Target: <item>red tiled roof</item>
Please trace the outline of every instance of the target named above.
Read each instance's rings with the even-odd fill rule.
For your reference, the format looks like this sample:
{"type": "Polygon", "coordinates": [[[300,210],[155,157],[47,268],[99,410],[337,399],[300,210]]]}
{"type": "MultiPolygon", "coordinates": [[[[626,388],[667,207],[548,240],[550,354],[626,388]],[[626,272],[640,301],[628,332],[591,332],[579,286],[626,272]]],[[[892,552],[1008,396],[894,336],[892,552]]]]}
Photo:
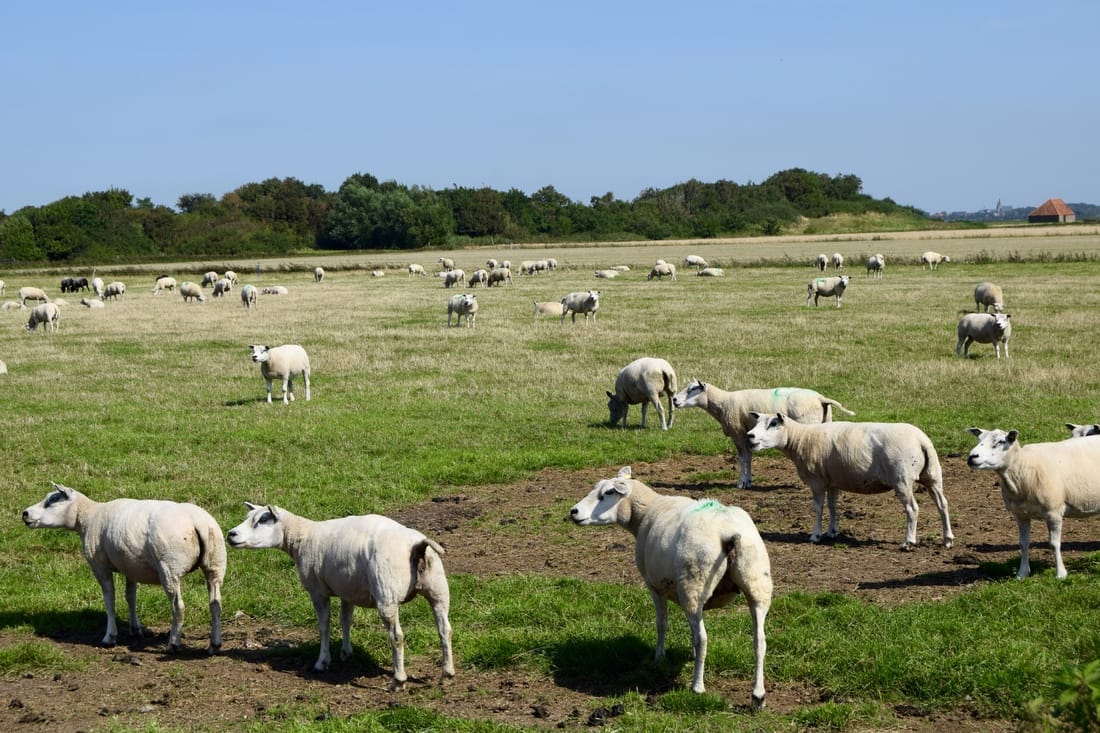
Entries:
{"type": "Polygon", "coordinates": [[[1053,198],[1048,200],[1039,207],[1030,212],[1029,216],[1069,216],[1074,215],[1073,210],[1066,205],[1062,199],[1058,198],[1053,198]]]}

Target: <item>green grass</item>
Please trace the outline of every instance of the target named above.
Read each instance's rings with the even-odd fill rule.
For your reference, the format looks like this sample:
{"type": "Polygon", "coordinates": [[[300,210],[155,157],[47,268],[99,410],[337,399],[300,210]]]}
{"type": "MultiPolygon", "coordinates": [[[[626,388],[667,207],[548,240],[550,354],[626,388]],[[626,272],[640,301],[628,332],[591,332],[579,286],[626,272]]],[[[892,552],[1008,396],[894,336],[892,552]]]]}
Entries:
{"type": "MultiPolygon", "coordinates": [[[[843,308],[805,308],[805,286],[815,273],[801,264],[740,267],[713,281],[682,272],[677,282],[646,282],[644,266],[681,245],[559,250],[564,269],[548,277],[517,278],[514,287],[481,291],[477,329],[445,329],[447,295],[438,280],[334,270],[320,287],[304,272],[275,272],[249,282],[288,285],[292,293],[245,312],[238,299],[185,306],[178,296],[151,297],[140,275],[126,275],[131,294],[98,313],[68,305],[57,337],[24,333],[25,313],[0,311],[0,355],[10,370],[0,378],[0,472],[0,673],[68,668],[80,659],[60,658],[34,636],[65,629],[102,634],[101,600],[72,533],[25,530],[18,513],[44,496],[51,479],[76,487],[99,501],[127,495],[193,501],[207,508],[227,530],[244,518],[243,501],[275,503],[310,517],[387,511],[468,485],[516,482],[544,467],[583,468],[729,451],[728,441],[706,415],[684,411],[670,432],[608,429],[605,394],[619,368],[640,354],[663,356],[677,368],[682,386],[695,376],[726,388],[791,385],[814,387],[859,413],[856,419],[912,421],[930,435],[941,454],[970,450],[969,426],[1019,428],[1025,442],[1062,439],[1064,421],[1091,422],[1100,417],[1095,318],[1100,306],[1100,237],[1068,237],[1081,259],[1007,256],[1034,248],[1034,240],[913,240],[880,282],[863,278],[857,256],[895,240],[770,246],[743,257],[801,260],[807,251],[841,249],[855,262],[843,308]],[[954,325],[980,279],[1003,285],[1014,324],[1011,359],[996,360],[989,345],[974,345],[969,361],[954,357],[954,325]],[[247,344],[303,342],[314,366],[313,401],[268,407],[247,344]],[[603,292],[599,321],[589,326],[532,318],[529,303],[591,287],[603,292]],[[954,261],[933,273],[910,264],[924,248],[950,252],[954,261]],[[618,281],[594,281],[589,268],[597,262],[637,265],[618,281]]],[[[840,730],[874,724],[893,702],[1014,718],[1030,698],[1051,692],[1050,681],[1063,664],[1096,659],[1097,557],[1075,557],[1066,582],[1040,577],[987,584],[948,601],[883,609],[838,595],[778,597],[769,620],[768,680],[823,689],[834,699],[787,717],[767,713],[753,724],[840,730]]],[[[652,607],[639,588],[530,576],[485,579],[455,576],[453,617],[459,666],[510,669],[599,688],[630,704],[615,724],[626,730],[720,729],[741,714],[679,690],[690,674],[690,643],[682,615],[670,613],[669,660],[652,663],[652,607]],[[629,697],[656,682],[673,688],[651,707],[629,697]]],[[[239,608],[272,623],[313,628],[313,610],[284,554],[234,552],[224,592],[228,614],[239,608]]],[[[747,677],[752,666],[742,608],[708,615],[708,673],[747,677]]],[[[473,721],[444,721],[414,710],[303,724],[301,729],[503,730],[473,721]]],[[[425,603],[404,610],[410,654],[434,655],[436,643],[425,603]]],[[[147,587],[140,592],[143,621],[164,626],[170,615],[164,595],[147,587]]],[[[354,641],[377,661],[389,659],[381,628],[359,623],[354,641]]],[[[188,627],[209,624],[201,582],[185,581],[188,627]]],[[[56,280],[5,274],[10,287],[56,280]]],[[[1088,539],[1088,522],[1069,523],[1074,539],[1088,539]]],[[[458,253],[459,265],[471,270],[482,254],[458,253]]],[[[697,481],[734,480],[724,472],[697,481]]],[[[566,527],[547,527],[547,542],[566,527]]],[[[724,248],[716,260],[741,256],[724,248]]],[[[274,730],[296,730],[288,719],[274,730]]]]}

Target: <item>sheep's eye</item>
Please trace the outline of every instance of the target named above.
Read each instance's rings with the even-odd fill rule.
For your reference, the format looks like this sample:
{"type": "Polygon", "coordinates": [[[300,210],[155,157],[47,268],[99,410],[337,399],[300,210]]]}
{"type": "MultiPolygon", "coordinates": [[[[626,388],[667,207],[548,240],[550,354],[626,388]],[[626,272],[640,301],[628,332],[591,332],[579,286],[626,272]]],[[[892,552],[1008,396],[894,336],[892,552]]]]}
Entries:
{"type": "Polygon", "coordinates": [[[257,525],[266,524],[270,524],[275,523],[276,519],[272,512],[268,511],[259,517],[257,521],[257,525]]]}
{"type": "Polygon", "coordinates": [[[52,506],[57,503],[67,500],[69,498],[64,492],[58,491],[48,496],[44,505],[47,508],[52,506]]]}

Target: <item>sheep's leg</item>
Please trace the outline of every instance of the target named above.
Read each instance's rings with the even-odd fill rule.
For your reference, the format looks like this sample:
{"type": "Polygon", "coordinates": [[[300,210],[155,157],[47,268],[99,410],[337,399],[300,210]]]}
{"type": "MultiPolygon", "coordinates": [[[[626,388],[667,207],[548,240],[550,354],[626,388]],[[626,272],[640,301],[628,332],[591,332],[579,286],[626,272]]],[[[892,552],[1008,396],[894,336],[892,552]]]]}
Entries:
{"type": "Polygon", "coordinates": [[[402,690],[407,678],[404,664],[404,634],[400,623],[398,610],[399,606],[395,603],[385,604],[379,603],[378,612],[389,638],[392,653],[393,671],[394,669],[393,680],[390,686],[391,690],[402,690]]]}
{"type": "Polygon", "coordinates": [[[444,677],[455,677],[455,672],[452,647],[452,628],[449,622],[449,598],[432,596],[429,600],[431,605],[442,650],[442,673],[444,677]]]}
{"type": "Polygon", "coordinates": [[[667,599],[663,596],[651,589],[650,592],[655,608],[655,620],[657,636],[655,654],[655,659],[660,660],[664,658],[665,652],[665,639],[667,627],[667,599]]]}
{"type": "Polygon", "coordinates": [[[267,403],[270,404],[272,403],[272,379],[265,379],[266,387],[267,403]]]}
{"type": "Polygon", "coordinates": [[[138,586],[137,582],[127,579],[124,593],[128,608],[128,628],[131,635],[137,637],[141,637],[144,630],[138,618],[137,609],[137,590],[138,586]]]}
{"type": "Polygon", "coordinates": [[[107,628],[101,644],[109,647],[116,645],[118,632],[115,615],[115,586],[113,574],[109,569],[105,570],[93,567],[93,573],[100,584],[107,618],[107,628]]]}
{"type": "Polygon", "coordinates": [[[283,377],[282,384],[282,395],[284,406],[294,399],[292,384],[289,374],[283,377]]]}
{"type": "Polygon", "coordinates": [[[929,487],[929,492],[932,496],[941,517],[943,538],[943,547],[950,548],[953,543],[953,533],[951,527],[947,500],[943,492],[942,487],[938,484],[934,484],[929,487]]]}
{"type": "MultiPolygon", "coordinates": [[[[814,543],[820,542],[822,527],[822,518],[825,500],[825,488],[821,483],[816,481],[810,485],[814,507],[815,515],[814,527],[809,540],[814,543]]],[[[830,532],[832,529],[832,522],[830,522],[830,532]]],[[[832,501],[829,506],[832,507],[832,501]]]]}
{"type": "Polygon", "coordinates": [[[754,685],[752,693],[752,705],[755,710],[765,708],[766,696],[764,681],[764,664],[767,646],[765,631],[765,621],[771,601],[755,601],[750,599],[749,608],[753,626],[754,664],[754,685]]]}
{"type": "Polygon", "coordinates": [[[317,617],[320,635],[320,646],[319,655],[314,667],[314,671],[323,671],[327,669],[331,660],[329,647],[330,641],[330,600],[329,596],[313,595],[312,600],[317,617]]]}
{"type": "Polygon", "coordinates": [[[222,581],[221,573],[211,568],[204,568],[204,573],[207,579],[210,616],[211,614],[211,626],[210,645],[207,650],[210,655],[215,653],[222,647],[221,621],[221,598],[220,589],[222,581]]]}
{"type": "Polygon", "coordinates": [[[901,546],[902,550],[912,550],[917,544],[916,532],[918,523],[919,511],[919,506],[915,498],[911,485],[906,491],[904,486],[895,493],[902,504],[906,515],[906,527],[905,538],[901,546]]]}
{"type": "Polygon", "coordinates": [[[838,524],[837,501],[840,490],[831,487],[827,489],[826,494],[829,512],[829,528],[827,534],[828,538],[834,538],[838,536],[839,532],[838,524]]]}
{"type": "Polygon", "coordinates": [[[167,646],[167,652],[177,652],[181,647],[182,622],[184,611],[184,605],[179,578],[162,575],[161,580],[162,586],[169,599],[172,615],[171,624],[167,646]]]}
{"type": "Polygon", "coordinates": [[[353,650],[350,636],[354,613],[355,605],[347,600],[341,599],[341,605],[339,619],[341,630],[341,644],[340,657],[341,661],[345,661],[351,658],[353,654],[353,650]]]}
{"type": "Polygon", "coordinates": [[[1021,579],[1026,578],[1030,575],[1029,552],[1030,520],[1025,518],[1017,517],[1018,528],[1019,532],[1019,540],[1021,555],[1017,578],[1021,579]]]}
{"type": "MultiPolygon", "coordinates": [[[[675,407],[673,403],[673,397],[674,395],[672,391],[666,392],[668,401],[668,415],[667,426],[663,429],[671,428],[673,424],[675,415],[675,407]]],[[[658,404],[660,399],[658,394],[658,404]]]]}
{"type": "Polygon", "coordinates": [[[1062,517],[1058,515],[1052,515],[1047,517],[1046,521],[1049,535],[1049,539],[1054,555],[1056,575],[1056,579],[1064,579],[1068,573],[1064,565],[1060,548],[1061,542],[1062,517]]]}
{"type": "Polygon", "coordinates": [[[703,610],[701,602],[693,612],[684,611],[691,629],[694,659],[694,666],[692,686],[693,692],[700,693],[705,692],[704,676],[705,662],[707,650],[707,635],[703,621],[703,610]]]}
{"type": "Polygon", "coordinates": [[[307,402],[311,399],[310,386],[310,375],[308,370],[302,373],[305,389],[305,398],[307,402]]]}
{"type": "Polygon", "coordinates": [[[750,488],[752,484],[751,465],[752,467],[752,452],[748,444],[747,434],[741,431],[733,439],[737,453],[739,468],[739,480],[738,487],[744,489],[750,488]]]}

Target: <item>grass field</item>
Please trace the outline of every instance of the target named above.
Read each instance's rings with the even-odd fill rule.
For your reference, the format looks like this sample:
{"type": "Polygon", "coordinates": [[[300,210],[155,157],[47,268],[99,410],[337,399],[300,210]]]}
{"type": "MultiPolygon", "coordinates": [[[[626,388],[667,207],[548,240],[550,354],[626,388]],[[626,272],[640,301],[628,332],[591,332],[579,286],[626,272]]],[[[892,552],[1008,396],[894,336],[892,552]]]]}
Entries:
{"type": "MultiPolygon", "coordinates": [[[[289,296],[261,296],[257,308],[245,311],[237,296],[187,305],[174,293],[152,297],[152,268],[197,281],[211,263],[122,269],[99,275],[128,282],[128,295],[100,310],[87,310],[67,295],[59,334],[25,333],[26,311],[0,311],[0,355],[10,373],[0,376],[0,473],[0,675],[68,669],[82,661],[48,652],[51,632],[75,626],[97,640],[102,632],[101,600],[71,533],[25,530],[18,513],[44,496],[52,479],[102,500],[124,496],[192,501],[206,507],[227,530],[244,518],[243,501],[275,503],[312,518],[389,511],[470,485],[515,483],[544,467],[589,468],[728,451],[728,441],[710,420],[681,418],[669,432],[607,429],[606,396],[620,367],[640,355],[662,356],[675,366],[683,386],[694,376],[727,388],[790,385],[813,387],[855,409],[860,420],[905,421],[922,427],[943,455],[970,450],[969,426],[1019,428],[1026,443],[1065,438],[1063,423],[1100,421],[1100,378],[1096,369],[1100,283],[1100,235],[1088,229],[1077,236],[873,239],[702,244],[694,243],[449,252],[468,273],[491,255],[522,260],[554,255],[563,267],[547,276],[516,277],[514,286],[476,292],[481,306],[475,329],[445,327],[448,291],[433,277],[410,279],[399,267],[418,260],[430,270],[439,253],[368,253],[319,259],[329,272],[324,284],[312,283],[310,262],[233,263],[246,283],[288,286],[289,296]],[[989,345],[974,345],[970,359],[955,358],[955,322],[973,306],[972,287],[984,279],[1003,285],[1014,326],[1010,359],[996,360],[989,345]],[[248,359],[248,343],[304,344],[313,364],[313,400],[267,406],[259,370],[248,359]],[[842,307],[805,307],[810,252],[845,252],[853,278],[842,307]],[[530,303],[590,288],[602,291],[598,321],[588,324],[533,318],[530,303]],[[690,250],[728,268],[725,278],[697,278],[681,267],[677,281],[645,281],[653,259],[680,260],[690,250]],[[874,250],[888,254],[886,277],[866,279],[861,262],[874,250]],[[914,263],[925,248],[951,254],[953,261],[932,272],[914,263]],[[634,269],[614,281],[593,280],[592,269],[621,262],[634,269]],[[354,268],[392,266],[384,279],[354,268]]],[[[880,700],[898,698],[938,710],[974,704],[996,719],[1017,718],[1030,692],[1050,693],[1050,680],[1063,663],[1095,659],[1100,638],[1084,610],[1096,602],[1096,573],[1077,573],[1063,585],[1041,579],[984,590],[951,603],[877,610],[839,598],[779,598],[770,621],[769,679],[817,686],[855,668],[837,659],[859,638],[857,655],[887,648],[908,671],[861,679],[837,702],[752,722],[766,729],[862,729],[882,726],[880,700]],[[906,639],[922,623],[973,643],[947,652],[925,637],[906,639]],[[996,625],[984,613],[1009,604],[1019,616],[996,625]],[[1013,674],[1040,674],[1036,685],[1014,690],[1013,674]],[[945,663],[974,673],[937,680],[945,663]]],[[[578,580],[454,577],[458,665],[515,667],[535,676],[555,677],[544,656],[520,651],[599,639],[602,609],[614,608],[648,640],[651,609],[643,589],[578,580]]],[[[313,628],[313,612],[284,556],[274,552],[231,554],[226,604],[272,623],[313,628]]],[[[672,693],[660,718],[618,718],[621,730],[687,730],[728,724],[687,695],[672,693]]],[[[729,643],[713,642],[708,668],[750,669],[748,645],[732,631],[729,643]]],[[[191,645],[208,625],[201,581],[186,581],[191,645]]],[[[618,649],[599,645],[567,663],[615,676],[618,649]]],[[[3,273],[9,297],[21,285],[40,285],[56,296],[59,273],[3,273]]],[[[143,621],[164,627],[169,614],[163,593],[142,589],[143,621]]],[[[374,618],[357,626],[355,641],[387,660],[381,628],[374,618]]],[[[411,653],[432,655],[434,639],[427,633],[410,638],[411,653]]],[[[449,729],[455,721],[380,724],[399,729],[449,729]]],[[[409,608],[410,625],[431,628],[420,602],[409,608]]],[[[1096,522],[1077,521],[1069,531],[1090,538],[1096,522]]],[[[717,640],[725,622],[720,614],[707,622],[717,640]]]]}

